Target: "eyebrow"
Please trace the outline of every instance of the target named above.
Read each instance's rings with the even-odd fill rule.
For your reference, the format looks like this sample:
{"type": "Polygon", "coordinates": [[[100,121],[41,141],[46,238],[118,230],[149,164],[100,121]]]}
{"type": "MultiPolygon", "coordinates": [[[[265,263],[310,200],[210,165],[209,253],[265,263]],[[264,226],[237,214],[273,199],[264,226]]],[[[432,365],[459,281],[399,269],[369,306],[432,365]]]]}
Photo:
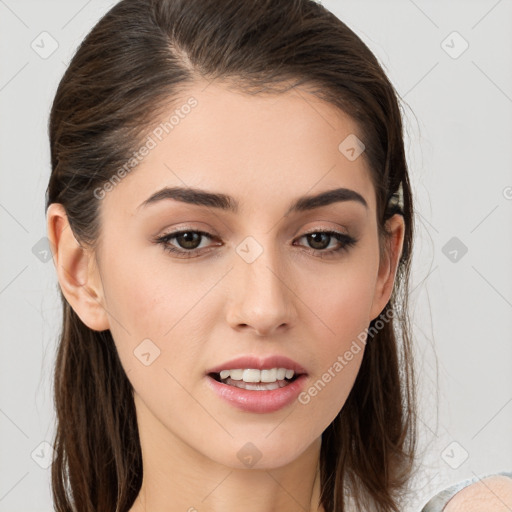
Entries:
{"type": "MultiPolygon", "coordinates": [[[[161,201],[170,199],[190,204],[215,208],[235,213],[239,212],[239,204],[237,200],[228,195],[220,193],[214,193],[198,189],[178,187],[166,187],[156,192],[138,206],[137,210],[161,201]]],[[[354,190],[346,188],[337,188],[314,195],[299,197],[289,208],[285,215],[292,213],[301,212],[311,210],[332,204],[338,202],[355,201],[361,204],[368,209],[368,205],[364,197],[354,190]]]]}

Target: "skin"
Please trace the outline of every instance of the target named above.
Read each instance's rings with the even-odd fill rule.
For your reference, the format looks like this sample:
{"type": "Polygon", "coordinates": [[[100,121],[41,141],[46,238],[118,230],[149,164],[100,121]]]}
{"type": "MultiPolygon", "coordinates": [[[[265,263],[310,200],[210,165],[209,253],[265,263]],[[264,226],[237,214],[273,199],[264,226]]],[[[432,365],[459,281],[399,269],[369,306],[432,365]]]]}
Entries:
{"type": "Polygon", "coordinates": [[[512,479],[502,475],[495,475],[476,482],[458,492],[448,503],[444,509],[445,512],[509,512],[512,508],[512,479]]]}
{"type": "MultiPolygon", "coordinates": [[[[78,246],[61,205],[52,203],[48,211],[48,234],[54,249],[54,260],[63,294],[85,324],[96,331],[110,329],[123,366],[133,386],[144,466],[143,487],[130,512],[150,511],[269,512],[324,511],[317,506],[319,495],[318,467],[322,433],[343,407],[359,369],[365,346],[307,405],[296,402],[274,413],[258,414],[238,410],[215,395],[206,384],[205,370],[238,356],[283,354],[300,363],[309,372],[305,390],[318,380],[381,313],[390,297],[404,238],[403,217],[396,215],[387,223],[392,235],[383,258],[379,259],[375,192],[364,157],[349,161],[337,148],[349,134],[361,135],[354,120],[299,88],[280,95],[250,96],[219,85],[198,82],[175,104],[182,105],[193,95],[199,103],[101,202],[101,243],[96,253],[78,246]],[[136,208],[162,186],[194,187],[231,195],[241,203],[237,214],[166,199],[145,208],[136,208]],[[222,242],[203,237],[197,258],[182,259],[165,251],[153,238],[184,228],[207,231],[222,242]],[[339,202],[313,210],[285,216],[286,209],[297,198],[340,187],[355,190],[365,198],[368,208],[354,201],[339,202]],[[304,233],[331,229],[357,238],[357,244],[323,259],[311,252],[316,248],[325,253],[340,245],[334,237],[314,246],[304,233]],[[264,252],[249,264],[235,250],[248,235],[256,239],[264,252]],[[161,354],[147,367],[133,353],[142,340],[150,338],[161,354]],[[262,457],[249,469],[236,454],[250,441],[262,457]]],[[[186,251],[176,238],[168,243],[186,251]]],[[[168,119],[175,106],[163,118],[168,119]]]]}

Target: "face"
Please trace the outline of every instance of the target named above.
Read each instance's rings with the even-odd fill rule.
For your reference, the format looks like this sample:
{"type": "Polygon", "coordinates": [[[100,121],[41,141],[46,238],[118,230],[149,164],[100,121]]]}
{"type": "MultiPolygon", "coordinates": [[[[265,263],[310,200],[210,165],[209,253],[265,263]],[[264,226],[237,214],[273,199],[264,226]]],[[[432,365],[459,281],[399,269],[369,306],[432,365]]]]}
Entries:
{"type": "MultiPolygon", "coordinates": [[[[364,157],[349,160],[338,147],[351,134],[361,137],[357,125],[347,116],[301,89],[278,95],[251,96],[216,85],[199,84],[191,88],[155,125],[146,143],[150,149],[140,162],[100,200],[102,239],[95,257],[99,290],[105,328],[110,328],[123,366],[133,386],[139,427],[156,438],[192,447],[198,455],[231,467],[244,467],[239,451],[250,442],[262,455],[259,467],[273,468],[292,461],[318,438],[341,410],[356,378],[364,351],[364,332],[371,320],[379,315],[389,298],[394,274],[393,260],[379,261],[375,193],[364,157]],[[277,397],[266,406],[230,385],[236,404],[220,396],[217,390],[228,386],[214,382],[208,371],[213,368],[238,369],[225,363],[241,356],[251,356],[262,362],[269,356],[285,356],[304,369],[306,374],[287,386],[296,386],[284,406],[277,397]],[[303,201],[293,209],[299,199],[342,188],[352,191],[315,202],[303,201]],[[221,200],[203,196],[202,204],[194,204],[193,189],[222,196],[221,200]],[[181,114],[168,134],[160,123],[169,119],[176,108],[181,114]],[[164,187],[186,189],[177,197],[161,194],[145,202],[164,187]],[[181,108],[191,96],[196,100],[192,108],[181,108]]],[[[76,307],[85,323],[93,323],[85,308],[76,307]]],[[[401,224],[396,220],[397,254],[401,246],[401,224]]]]}

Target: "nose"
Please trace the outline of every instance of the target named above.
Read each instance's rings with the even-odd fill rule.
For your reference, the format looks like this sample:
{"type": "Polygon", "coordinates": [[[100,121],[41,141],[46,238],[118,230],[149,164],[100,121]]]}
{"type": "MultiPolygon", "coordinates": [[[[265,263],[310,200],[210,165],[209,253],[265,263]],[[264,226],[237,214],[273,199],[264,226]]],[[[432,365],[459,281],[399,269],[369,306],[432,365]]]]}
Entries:
{"type": "Polygon", "coordinates": [[[228,302],[227,320],[232,329],[251,331],[258,336],[270,336],[282,330],[288,329],[295,323],[296,313],[292,283],[290,281],[289,274],[282,271],[283,265],[276,254],[264,248],[262,253],[253,261],[249,262],[235,254],[235,267],[231,273],[230,298],[228,302]]]}

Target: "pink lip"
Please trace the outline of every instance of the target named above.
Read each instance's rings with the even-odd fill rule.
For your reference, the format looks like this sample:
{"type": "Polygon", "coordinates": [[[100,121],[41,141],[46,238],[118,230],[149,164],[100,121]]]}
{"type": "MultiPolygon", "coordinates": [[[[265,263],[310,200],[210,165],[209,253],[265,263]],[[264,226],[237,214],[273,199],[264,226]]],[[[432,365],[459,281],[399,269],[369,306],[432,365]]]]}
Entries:
{"type": "Polygon", "coordinates": [[[307,375],[303,374],[295,380],[284,387],[273,390],[263,391],[247,390],[228,385],[217,381],[212,376],[207,376],[207,380],[208,384],[217,395],[222,398],[235,407],[241,410],[254,413],[269,413],[274,412],[290,404],[297,399],[304,387],[307,379],[307,375]]]}
{"type": "MultiPolygon", "coordinates": [[[[254,356],[242,356],[231,360],[216,366],[206,371],[206,374],[215,373],[219,373],[223,370],[240,369],[259,369],[259,370],[275,368],[283,368],[292,369],[298,375],[307,373],[303,367],[294,361],[287,357],[278,355],[274,355],[261,359],[254,356]]],[[[265,392],[257,392],[260,393],[267,393],[265,392]]]]}
{"type": "Polygon", "coordinates": [[[286,356],[274,355],[261,359],[254,356],[242,356],[223,363],[207,370],[207,382],[216,394],[237,408],[246,411],[256,413],[268,413],[276,411],[292,403],[298,396],[302,390],[307,379],[307,371],[299,364],[286,356]],[[242,389],[219,382],[208,374],[219,373],[223,370],[240,369],[270,369],[280,368],[292,369],[298,377],[291,383],[281,388],[265,391],[259,391],[242,389]]]}

